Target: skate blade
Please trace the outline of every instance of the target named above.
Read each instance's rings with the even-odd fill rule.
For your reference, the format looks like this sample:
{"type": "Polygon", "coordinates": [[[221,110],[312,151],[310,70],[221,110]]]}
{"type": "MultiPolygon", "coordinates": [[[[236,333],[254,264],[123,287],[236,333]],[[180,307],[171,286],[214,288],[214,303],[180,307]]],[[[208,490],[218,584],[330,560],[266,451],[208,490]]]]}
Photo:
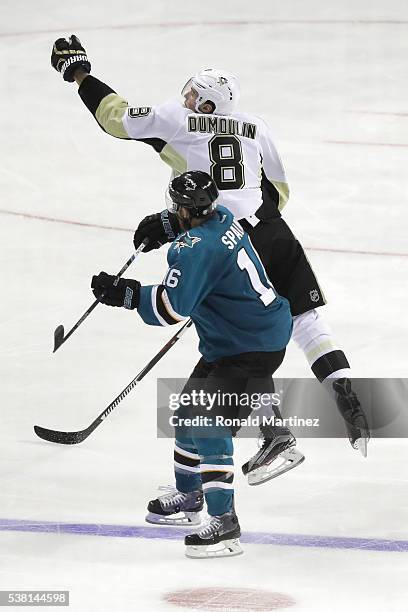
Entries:
{"type": "Polygon", "coordinates": [[[180,527],[196,526],[201,524],[201,516],[200,512],[185,512],[175,516],[165,516],[149,512],[145,517],[145,521],[152,524],[180,527]]]}
{"type": "Polygon", "coordinates": [[[305,456],[299,451],[293,447],[284,451],[272,462],[253,471],[248,474],[248,484],[251,486],[256,486],[264,483],[285,473],[299,465],[305,460],[305,456]],[[275,464],[281,460],[281,463],[275,464]]]}
{"type": "Polygon", "coordinates": [[[367,438],[359,438],[353,443],[353,448],[360,451],[363,456],[363,457],[367,457],[367,445],[368,441],[367,438]]]}
{"type": "Polygon", "coordinates": [[[240,545],[239,539],[232,539],[230,540],[225,540],[217,544],[209,545],[198,545],[194,546],[190,545],[186,546],[185,554],[188,558],[199,559],[218,558],[236,556],[243,554],[243,551],[240,545]]]}

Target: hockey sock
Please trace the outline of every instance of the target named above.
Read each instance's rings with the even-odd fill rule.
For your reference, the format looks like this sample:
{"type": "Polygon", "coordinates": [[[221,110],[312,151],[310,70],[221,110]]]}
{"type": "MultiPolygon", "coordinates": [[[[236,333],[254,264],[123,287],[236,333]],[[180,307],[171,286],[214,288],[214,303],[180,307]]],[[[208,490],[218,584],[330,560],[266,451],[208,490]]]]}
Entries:
{"type": "Polygon", "coordinates": [[[195,438],[193,439],[201,459],[200,467],[202,484],[203,491],[207,505],[208,513],[213,516],[223,514],[231,510],[234,490],[233,485],[234,473],[232,436],[229,434],[222,437],[195,438]]]}
{"type": "Polygon", "coordinates": [[[200,458],[192,443],[184,442],[183,443],[177,440],[174,449],[174,463],[176,486],[177,490],[181,492],[187,492],[200,490],[202,486],[200,470],[200,458]]]}
{"type": "Polygon", "coordinates": [[[304,352],[314,374],[321,383],[327,379],[334,379],[350,377],[350,367],[347,359],[343,351],[339,349],[334,340],[330,328],[320,316],[316,310],[312,310],[300,315],[294,317],[294,325],[292,337],[300,349],[304,352]]]}

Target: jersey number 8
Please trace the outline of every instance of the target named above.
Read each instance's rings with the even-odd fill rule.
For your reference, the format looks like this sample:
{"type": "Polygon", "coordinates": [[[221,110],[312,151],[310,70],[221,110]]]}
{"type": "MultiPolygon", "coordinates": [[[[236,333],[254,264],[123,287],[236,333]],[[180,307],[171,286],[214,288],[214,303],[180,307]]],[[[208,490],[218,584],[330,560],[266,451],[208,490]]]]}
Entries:
{"type": "Polygon", "coordinates": [[[209,154],[211,162],[210,173],[219,190],[234,189],[242,189],[245,183],[244,174],[244,167],[242,161],[242,149],[240,140],[234,135],[225,136],[215,135],[209,142],[209,154]]]}

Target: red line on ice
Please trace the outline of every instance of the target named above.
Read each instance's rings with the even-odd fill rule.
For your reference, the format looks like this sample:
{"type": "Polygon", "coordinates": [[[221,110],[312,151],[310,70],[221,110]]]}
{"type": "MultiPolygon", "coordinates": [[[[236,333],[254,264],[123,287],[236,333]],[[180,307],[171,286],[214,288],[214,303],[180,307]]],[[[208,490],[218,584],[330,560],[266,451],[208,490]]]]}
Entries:
{"type": "Polygon", "coordinates": [[[118,231],[123,231],[127,232],[134,231],[123,227],[113,226],[91,223],[77,221],[64,219],[58,219],[56,218],[20,212],[10,211],[0,209],[0,214],[12,215],[30,219],[52,222],[71,225],[75,225],[85,227],[118,231]]]}
{"type": "Polygon", "coordinates": [[[373,115],[391,116],[400,117],[408,117],[408,112],[400,112],[380,111],[358,110],[347,110],[344,112],[352,114],[373,115]]]}
{"type": "MultiPolygon", "coordinates": [[[[98,229],[128,232],[134,232],[134,229],[122,227],[91,223],[77,221],[65,219],[59,219],[51,217],[30,214],[22,212],[10,211],[0,209],[0,214],[10,215],[30,219],[78,226],[98,229]]],[[[310,251],[325,252],[340,253],[362,255],[386,256],[391,257],[408,257],[408,253],[374,251],[345,249],[325,247],[318,247],[306,246],[305,248],[310,251]]]]}
{"type": "Polygon", "coordinates": [[[152,22],[131,24],[127,24],[91,26],[81,26],[54,28],[40,30],[26,31],[22,31],[0,32],[0,37],[14,37],[47,34],[58,34],[64,32],[76,32],[106,30],[127,30],[153,28],[176,28],[204,26],[207,27],[216,27],[220,26],[227,27],[257,26],[282,25],[387,25],[408,25],[408,20],[375,20],[353,19],[346,20],[280,19],[272,20],[201,21],[179,22],[152,22]]]}
{"type": "Polygon", "coordinates": [[[332,144],[348,145],[361,146],[373,146],[388,147],[407,148],[408,144],[402,143],[385,143],[381,142],[379,143],[375,142],[353,141],[344,141],[330,140],[326,140],[325,143],[332,144]]]}

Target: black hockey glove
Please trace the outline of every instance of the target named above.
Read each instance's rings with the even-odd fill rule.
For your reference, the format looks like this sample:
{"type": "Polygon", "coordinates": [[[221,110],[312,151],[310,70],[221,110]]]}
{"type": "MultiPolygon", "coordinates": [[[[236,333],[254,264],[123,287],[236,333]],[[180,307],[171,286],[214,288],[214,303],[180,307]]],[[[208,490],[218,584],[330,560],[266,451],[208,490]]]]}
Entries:
{"type": "Polygon", "coordinates": [[[140,283],[136,280],[120,278],[115,285],[116,277],[108,274],[102,271],[97,276],[93,276],[91,286],[94,296],[102,303],[110,306],[121,307],[128,309],[134,309],[138,307],[140,298],[140,283]]]}
{"type": "Polygon", "coordinates": [[[69,39],[61,38],[55,41],[52,51],[51,58],[51,64],[63,77],[65,81],[72,82],[74,81],[74,72],[80,67],[90,74],[91,70],[91,65],[86,54],[86,53],[79,40],[76,35],[71,35],[69,39]]]}
{"type": "Polygon", "coordinates": [[[138,227],[135,232],[133,241],[136,250],[140,245],[147,237],[150,241],[143,251],[146,252],[160,248],[164,243],[172,242],[181,231],[176,214],[170,212],[166,209],[159,213],[147,216],[140,222],[138,227]]]}

